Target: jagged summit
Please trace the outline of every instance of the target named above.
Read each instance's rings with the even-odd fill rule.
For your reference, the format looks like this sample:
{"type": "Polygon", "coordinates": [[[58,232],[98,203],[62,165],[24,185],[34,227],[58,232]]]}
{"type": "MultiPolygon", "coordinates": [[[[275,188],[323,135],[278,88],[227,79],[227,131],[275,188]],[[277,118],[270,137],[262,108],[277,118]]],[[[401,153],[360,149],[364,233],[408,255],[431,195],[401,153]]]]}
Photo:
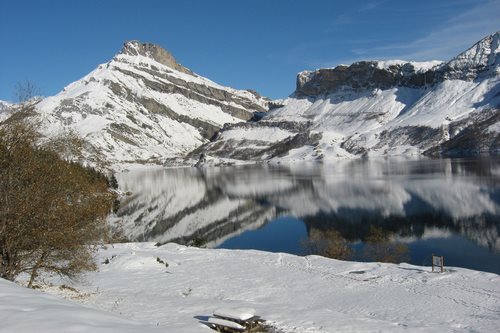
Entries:
{"type": "Polygon", "coordinates": [[[167,66],[178,71],[192,75],[194,74],[192,71],[178,63],[174,57],[171,53],[160,46],[152,43],[143,43],[137,40],[133,40],[124,43],[123,47],[119,54],[119,55],[136,56],[141,56],[149,58],[159,63],[167,66]]]}
{"type": "Polygon", "coordinates": [[[500,30],[495,33],[487,36],[462,53],[450,60],[446,65],[449,73],[448,77],[452,76],[456,78],[460,78],[464,79],[476,77],[478,73],[486,73],[492,75],[498,74],[500,71],[499,67],[500,59],[500,30]],[[463,75],[461,77],[457,77],[458,73],[463,75]]]}

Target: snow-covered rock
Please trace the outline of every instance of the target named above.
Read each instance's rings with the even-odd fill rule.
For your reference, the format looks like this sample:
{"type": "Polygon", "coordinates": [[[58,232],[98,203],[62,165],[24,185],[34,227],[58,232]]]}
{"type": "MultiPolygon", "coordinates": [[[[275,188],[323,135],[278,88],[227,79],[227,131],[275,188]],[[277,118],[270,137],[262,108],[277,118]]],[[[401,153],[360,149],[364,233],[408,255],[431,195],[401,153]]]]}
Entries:
{"type": "Polygon", "coordinates": [[[65,87],[63,91],[56,95],[45,99],[37,105],[38,114],[37,119],[41,125],[42,132],[48,136],[53,136],[69,130],[75,131],[86,140],[86,159],[94,163],[100,161],[114,165],[126,163],[163,163],[166,159],[180,157],[209,140],[225,123],[235,123],[251,119],[254,113],[267,111],[267,100],[252,91],[237,90],[219,85],[194,73],[178,63],[170,53],[156,45],[132,41],[124,44],[123,49],[110,61],[101,65],[81,79],[65,87]]]}
{"type": "Polygon", "coordinates": [[[436,155],[459,156],[485,153],[496,154],[500,153],[500,136],[497,125],[500,120],[500,31],[483,39],[469,49],[447,62],[434,61],[422,63],[399,61],[365,61],[334,67],[298,73],[296,92],[287,99],[278,103],[284,106],[273,109],[259,123],[227,125],[214,141],[194,151],[191,157],[201,154],[215,158],[228,158],[260,161],[265,160],[288,161],[337,159],[341,157],[384,155],[436,155]]]}
{"type": "Polygon", "coordinates": [[[0,122],[1,122],[8,118],[11,114],[11,110],[12,104],[8,102],[0,100],[0,122]]]}
{"type": "Polygon", "coordinates": [[[0,111],[1,111],[11,106],[11,103],[10,103],[6,101],[0,100],[0,111]]]}

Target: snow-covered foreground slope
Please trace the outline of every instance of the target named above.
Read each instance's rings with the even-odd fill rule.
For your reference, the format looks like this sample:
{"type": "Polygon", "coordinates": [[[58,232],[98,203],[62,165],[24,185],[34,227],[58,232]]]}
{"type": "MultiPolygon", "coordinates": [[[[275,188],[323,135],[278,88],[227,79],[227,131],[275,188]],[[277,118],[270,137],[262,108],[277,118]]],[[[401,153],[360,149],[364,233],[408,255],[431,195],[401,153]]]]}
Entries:
{"type": "Polygon", "coordinates": [[[281,102],[282,106],[268,113],[260,122],[251,124],[236,124],[228,126],[220,133],[216,140],[195,151],[190,157],[195,158],[202,152],[209,163],[214,156],[216,164],[218,158],[231,158],[237,160],[273,160],[278,161],[323,160],[337,159],[341,157],[395,155],[441,155],[460,156],[484,153],[499,154],[500,147],[500,31],[485,38],[466,51],[446,63],[435,62],[369,61],[299,73],[297,79],[297,89],[291,97],[281,102]]]}
{"type": "Polygon", "coordinates": [[[254,92],[224,87],[194,73],[176,62],[172,55],[159,46],[132,41],[125,44],[122,50],[110,61],[101,65],[83,78],[65,87],[63,91],[56,95],[45,99],[37,105],[37,118],[45,135],[54,136],[69,131],[74,131],[86,140],[86,160],[95,163],[99,161],[115,164],[128,163],[163,163],[165,159],[183,156],[188,152],[209,140],[224,124],[244,121],[253,117],[254,111],[267,111],[267,101],[254,92]]]}
{"type": "Polygon", "coordinates": [[[50,295],[21,287],[4,279],[0,279],[0,332],[17,333],[29,333],[34,332],[47,333],[92,332],[100,333],[125,332],[161,332],[148,324],[130,320],[116,314],[108,313],[98,309],[94,309],[50,295]]]}
{"type": "Polygon", "coordinates": [[[152,331],[157,326],[162,332],[210,332],[209,328],[198,322],[211,315],[214,309],[221,307],[252,307],[273,326],[284,332],[495,332],[500,326],[500,275],[447,267],[446,273],[430,273],[430,267],[373,263],[344,262],[316,256],[303,257],[254,251],[208,250],[168,244],[158,248],[151,243],[115,244],[99,252],[98,261],[103,263],[107,257],[110,264],[101,264],[99,272],[87,274],[84,281],[73,285],[80,294],[63,291],[56,286],[48,288],[48,292],[74,298],[87,306],[83,307],[43,294],[19,288],[0,280],[0,308],[1,332],[80,332],[90,328],[94,332],[152,331]],[[157,257],[168,263],[168,267],[158,262],[157,257]]]}

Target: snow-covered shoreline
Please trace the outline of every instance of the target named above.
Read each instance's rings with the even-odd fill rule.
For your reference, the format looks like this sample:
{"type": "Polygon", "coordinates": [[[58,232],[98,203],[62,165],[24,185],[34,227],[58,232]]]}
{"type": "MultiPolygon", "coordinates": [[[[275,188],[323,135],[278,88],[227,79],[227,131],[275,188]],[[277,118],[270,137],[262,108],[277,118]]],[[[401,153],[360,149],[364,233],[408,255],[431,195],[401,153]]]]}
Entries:
{"type": "Polygon", "coordinates": [[[432,273],[430,268],[401,264],[364,263],[340,261],[316,256],[300,257],[288,254],[248,251],[202,249],[171,244],[155,247],[153,243],[112,244],[98,253],[99,271],[86,274],[79,282],[70,283],[54,278],[47,278],[46,282],[55,286],[45,288],[45,292],[75,299],[83,306],[42,293],[25,289],[0,279],[0,332],[126,332],[130,331],[211,332],[199,321],[220,307],[252,307],[271,324],[284,332],[442,332],[494,332],[500,325],[500,275],[458,268],[447,268],[446,273],[432,273]],[[62,283],[77,289],[78,293],[59,287],[62,283]]]}

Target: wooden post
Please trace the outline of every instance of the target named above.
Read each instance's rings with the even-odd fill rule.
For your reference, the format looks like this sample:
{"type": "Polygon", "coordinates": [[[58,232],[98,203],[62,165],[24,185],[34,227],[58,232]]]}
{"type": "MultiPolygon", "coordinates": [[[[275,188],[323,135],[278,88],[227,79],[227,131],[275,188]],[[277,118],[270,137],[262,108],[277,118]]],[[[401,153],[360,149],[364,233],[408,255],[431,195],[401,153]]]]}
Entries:
{"type": "Polygon", "coordinates": [[[440,272],[443,273],[444,271],[444,258],[443,256],[439,256],[432,254],[432,272],[436,271],[435,270],[435,267],[439,267],[440,268],[440,272]]]}

